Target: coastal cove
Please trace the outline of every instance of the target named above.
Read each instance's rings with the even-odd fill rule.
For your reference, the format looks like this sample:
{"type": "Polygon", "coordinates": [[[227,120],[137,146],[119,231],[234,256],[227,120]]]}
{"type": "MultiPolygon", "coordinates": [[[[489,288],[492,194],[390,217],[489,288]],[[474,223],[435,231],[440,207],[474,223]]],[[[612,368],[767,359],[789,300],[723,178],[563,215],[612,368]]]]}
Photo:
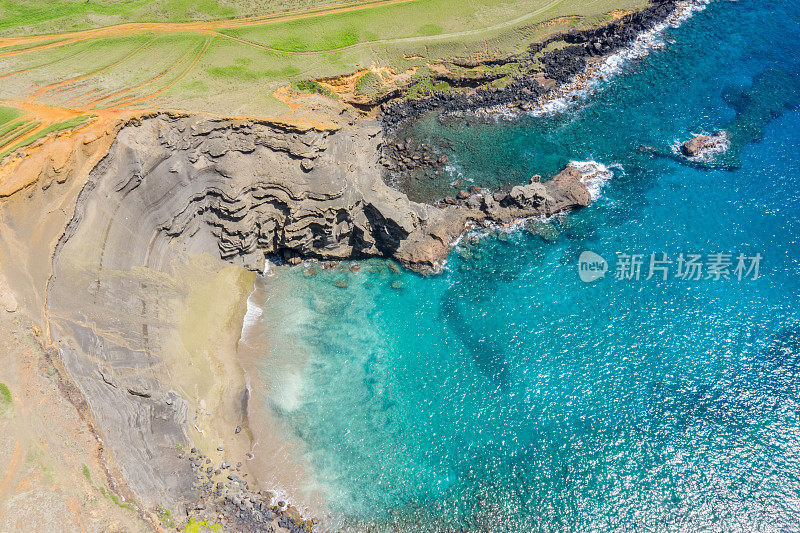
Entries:
{"type": "Polygon", "coordinates": [[[555,175],[569,160],[602,162],[613,174],[591,206],[558,218],[527,221],[508,230],[475,230],[462,239],[439,276],[422,277],[374,260],[324,268],[319,263],[274,269],[260,280],[246,320],[247,353],[265,355],[250,385],[260,382],[264,401],[309,465],[301,489],[324,495],[332,528],[424,531],[618,530],[626,527],[746,530],[769,530],[798,523],[799,486],[790,473],[797,469],[797,357],[800,353],[800,264],[797,256],[800,132],[797,41],[800,12],[793,2],[713,2],[678,27],[668,29],[647,55],[625,63],[619,72],[556,113],[508,118],[422,116],[399,135],[448,156],[447,170],[421,175],[402,183],[411,196],[439,198],[470,186],[497,188],[525,182],[532,174],[555,175]],[[759,279],[645,280],[649,254],[716,253],[763,255],[759,279]],[[718,164],[681,158],[678,146],[693,135],[728,130],[733,144],[718,164]],[[578,256],[589,249],[610,262],[607,277],[587,285],[578,278],[578,256]],[[615,261],[619,253],[645,255],[641,280],[614,279],[615,261]]]}
{"type": "Polygon", "coordinates": [[[144,0],[134,8],[56,1],[65,15],[54,18],[20,4],[0,34],[0,290],[0,457],[0,513],[13,531],[91,530],[272,532],[482,532],[671,530],[789,531],[800,523],[800,87],[800,4],[795,0],[651,0],[465,2],[463,14],[450,8],[462,0],[282,1],[256,4],[211,0],[198,13],[165,0],[144,0]],[[85,28],[81,9],[99,18],[85,28]]]}

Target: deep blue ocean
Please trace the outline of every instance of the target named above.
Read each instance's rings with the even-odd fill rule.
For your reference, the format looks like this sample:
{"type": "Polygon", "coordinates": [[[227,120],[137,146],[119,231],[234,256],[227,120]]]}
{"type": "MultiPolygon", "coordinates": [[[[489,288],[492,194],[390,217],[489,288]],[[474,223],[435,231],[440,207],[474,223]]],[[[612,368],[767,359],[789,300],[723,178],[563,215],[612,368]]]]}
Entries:
{"type": "Polygon", "coordinates": [[[334,268],[309,277],[306,267],[294,267],[263,281],[281,297],[267,298],[262,319],[269,322],[272,350],[299,369],[292,382],[274,381],[271,407],[302,442],[315,479],[345,530],[362,523],[398,531],[588,531],[592,530],[799,531],[800,522],[800,1],[718,0],[662,36],[663,45],[633,61],[570,109],[551,115],[488,122],[421,119],[409,132],[446,149],[455,173],[468,184],[524,183],[535,173],[550,177],[571,160],[605,163],[614,173],[592,206],[548,221],[532,221],[511,231],[483,233],[465,237],[440,275],[425,277],[391,268],[386,261],[366,261],[357,272],[334,268]],[[720,167],[691,164],[669,155],[680,140],[726,128],[732,144],[720,167]],[[704,268],[717,252],[730,257],[730,279],[679,279],[677,256],[701,255],[704,268]],[[578,277],[578,257],[589,249],[608,261],[607,276],[587,284],[578,277]],[[640,279],[615,279],[620,253],[644,257],[640,279]],[[759,275],[735,276],[737,255],[760,256],[759,275]],[[660,272],[646,280],[651,253],[673,260],[666,281],[660,272]],[[649,145],[665,157],[640,149],[649,145]]]}

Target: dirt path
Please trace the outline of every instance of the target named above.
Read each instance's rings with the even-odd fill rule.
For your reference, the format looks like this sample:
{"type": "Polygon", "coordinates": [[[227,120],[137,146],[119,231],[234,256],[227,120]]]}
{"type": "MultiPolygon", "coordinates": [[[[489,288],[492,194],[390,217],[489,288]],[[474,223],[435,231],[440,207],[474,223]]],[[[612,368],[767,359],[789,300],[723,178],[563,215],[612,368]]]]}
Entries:
{"type": "Polygon", "coordinates": [[[6,495],[12,491],[14,481],[18,475],[22,461],[22,445],[20,441],[16,441],[15,450],[3,476],[0,480],[0,501],[2,501],[6,495]]]}
{"type": "Polygon", "coordinates": [[[42,49],[60,46],[84,40],[105,37],[117,37],[141,33],[152,33],[161,34],[165,33],[208,32],[225,29],[256,25],[262,25],[297,20],[319,16],[357,11],[383,6],[411,2],[415,0],[377,0],[369,2],[347,3],[323,8],[293,12],[287,12],[275,15],[225,20],[175,23],[129,23],[81,31],[33,36],[0,38],[0,48],[34,43],[56,39],[63,39],[56,42],[49,42],[38,47],[0,53],[0,58],[42,49]]]}

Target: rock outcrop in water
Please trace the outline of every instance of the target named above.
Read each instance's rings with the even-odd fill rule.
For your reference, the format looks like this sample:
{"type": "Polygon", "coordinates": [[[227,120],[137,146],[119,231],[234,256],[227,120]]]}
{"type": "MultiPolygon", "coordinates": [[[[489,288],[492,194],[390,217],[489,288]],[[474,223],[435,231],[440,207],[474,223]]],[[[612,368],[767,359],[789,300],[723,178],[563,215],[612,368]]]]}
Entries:
{"type": "Polygon", "coordinates": [[[698,135],[680,145],[682,154],[688,157],[696,157],[708,151],[717,151],[722,147],[725,141],[725,137],[724,134],[717,134],[713,136],[705,135],[698,135]]]}

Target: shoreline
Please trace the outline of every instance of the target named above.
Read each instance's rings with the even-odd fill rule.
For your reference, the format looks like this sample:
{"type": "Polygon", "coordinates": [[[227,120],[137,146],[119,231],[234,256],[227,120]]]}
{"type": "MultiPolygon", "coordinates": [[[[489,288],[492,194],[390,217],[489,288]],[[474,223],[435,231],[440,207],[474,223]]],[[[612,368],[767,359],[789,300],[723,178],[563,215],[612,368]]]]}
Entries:
{"type": "MultiPolygon", "coordinates": [[[[528,53],[529,57],[541,52],[551,43],[563,41],[569,45],[546,53],[538,60],[543,64],[538,75],[526,74],[515,79],[505,88],[479,88],[470,92],[458,90],[445,93],[439,92],[426,97],[410,100],[400,100],[396,98],[380,104],[379,120],[389,134],[405,121],[412,120],[420,114],[431,111],[455,112],[485,109],[499,107],[515,108],[527,105],[534,105],[542,99],[549,100],[551,95],[562,86],[572,83],[574,78],[582,76],[591,65],[588,60],[604,58],[628,46],[642,35],[674,15],[675,11],[697,4],[704,5],[708,0],[652,0],[645,8],[594,28],[555,34],[542,41],[531,43],[528,53]]],[[[520,59],[517,55],[498,62],[502,64],[520,59]]],[[[499,63],[493,59],[492,64],[499,63]]]]}
{"type": "MultiPolygon", "coordinates": [[[[218,404],[214,406],[206,404],[206,407],[203,407],[199,399],[193,398],[189,406],[190,408],[194,404],[195,409],[201,409],[209,413],[225,414],[219,424],[209,423],[207,430],[212,432],[212,426],[216,425],[220,426],[213,430],[217,434],[212,438],[207,439],[209,443],[207,447],[210,450],[214,448],[212,441],[225,443],[219,446],[227,450],[230,447],[232,451],[238,453],[246,448],[235,445],[229,445],[229,442],[231,442],[232,438],[223,436],[229,432],[233,423],[232,421],[236,414],[236,408],[230,404],[235,401],[231,396],[231,391],[223,387],[218,389],[218,404]]],[[[221,376],[226,375],[230,377],[238,372],[242,372],[241,380],[245,388],[250,387],[250,384],[248,380],[247,367],[242,361],[235,359],[239,357],[237,350],[233,361],[224,361],[224,359],[230,359],[230,353],[227,357],[221,352],[216,352],[216,356],[209,351],[208,355],[209,357],[208,362],[209,368],[218,365],[225,369],[218,374],[216,374],[212,381],[224,381],[221,376]]],[[[463,104],[457,101],[462,96],[465,102],[484,102],[491,101],[492,96],[482,97],[466,95],[461,95],[460,97],[450,98],[446,98],[451,103],[445,104],[457,107],[463,104]]],[[[244,266],[252,270],[257,263],[256,258],[244,258],[234,253],[234,254],[228,257],[222,257],[221,260],[229,262],[235,262],[243,263],[244,266]]],[[[392,131],[392,121],[391,117],[396,113],[400,113],[401,111],[395,109],[395,105],[391,105],[387,115],[381,114],[381,124],[385,131],[390,132],[392,131]]],[[[183,395],[188,397],[183,400],[187,400],[193,396],[191,393],[187,393],[187,389],[180,386],[179,382],[170,377],[168,380],[164,380],[163,385],[177,387],[179,391],[183,392],[183,395]]],[[[235,340],[235,344],[241,344],[248,326],[245,322],[247,318],[247,314],[243,314],[241,318],[241,326],[238,340],[235,340]]],[[[515,92],[516,88],[513,88],[508,91],[499,94],[493,93],[497,99],[509,99],[512,97],[517,96],[521,93],[515,92]]],[[[600,42],[598,41],[593,41],[589,38],[592,36],[597,36],[597,29],[592,30],[587,30],[581,38],[582,39],[586,39],[585,43],[589,43],[600,42]]],[[[520,86],[524,88],[538,87],[541,89],[541,85],[539,81],[535,79],[531,79],[524,83],[520,83],[520,86]],[[537,85],[529,85],[534,83],[537,85]]],[[[463,222],[461,217],[457,217],[454,221],[451,222],[447,229],[448,232],[452,232],[459,227],[459,223],[463,222]]],[[[667,5],[676,6],[682,4],[679,2],[674,2],[671,0],[662,1],[651,5],[656,5],[660,8],[667,5]]],[[[165,361],[161,361],[165,366],[160,368],[167,368],[167,374],[170,375],[169,369],[175,370],[176,368],[175,364],[177,360],[172,362],[165,361]]],[[[467,198],[460,199],[461,203],[460,206],[469,207],[470,198],[477,198],[476,194],[472,194],[467,198]]],[[[197,436],[201,433],[199,430],[189,440],[194,445],[196,441],[207,440],[202,436],[197,436]]],[[[506,214],[499,218],[502,220],[504,216],[510,220],[520,220],[520,214],[516,212],[512,215],[510,212],[507,217],[506,214]]],[[[451,250],[453,242],[457,242],[457,237],[456,240],[451,240],[442,247],[439,247],[439,251],[446,250],[444,251],[451,250]]],[[[156,263],[147,263],[147,268],[151,268],[157,270],[165,268],[163,264],[156,263]]],[[[432,260],[427,256],[422,259],[432,266],[434,271],[436,270],[436,265],[435,260],[432,260]]],[[[44,315],[48,318],[45,322],[49,325],[49,315],[53,312],[46,307],[50,304],[45,304],[44,315]]],[[[525,109],[517,105],[513,105],[510,103],[506,103],[507,109],[525,109]]],[[[478,201],[488,201],[488,197],[486,193],[482,191],[478,194],[483,200],[478,201]]],[[[91,396],[92,393],[88,392],[87,388],[79,387],[84,396],[91,396]]],[[[556,85],[557,88],[554,89],[555,93],[549,92],[546,94],[554,94],[558,92],[558,88],[565,87],[569,87],[569,82],[565,85],[556,85]]],[[[425,103],[423,104],[419,104],[419,109],[423,112],[430,109],[426,108],[429,104],[425,103]]],[[[149,392],[145,392],[151,396],[137,396],[137,394],[131,393],[129,395],[149,399],[154,395],[149,392]]],[[[288,263],[297,258],[303,258],[294,255],[290,255],[286,258],[288,263]]],[[[67,232],[61,237],[71,238],[77,230],[73,228],[72,235],[67,232]]],[[[591,51],[587,48],[584,49],[587,50],[587,57],[597,57],[596,55],[592,55],[591,51]]],[[[404,118],[404,120],[413,120],[416,115],[412,113],[410,116],[404,118]]],[[[212,345],[210,342],[206,342],[200,349],[207,348],[212,345]]],[[[187,272],[186,274],[180,274],[178,278],[185,276],[188,278],[193,274],[187,272]]],[[[247,396],[251,399],[259,396],[252,394],[252,388],[250,388],[251,393],[247,396]]],[[[460,224],[462,229],[459,234],[463,236],[465,229],[464,224],[460,224]]],[[[190,420],[185,429],[192,431],[191,426],[191,422],[190,420]]],[[[334,258],[319,258],[317,259],[330,260],[336,260],[335,256],[334,258]]],[[[247,301],[252,296],[256,289],[247,296],[247,301]]],[[[437,238],[441,239],[445,239],[447,238],[437,234],[437,238]]],[[[128,391],[133,390],[138,393],[138,392],[142,392],[138,389],[130,389],[129,387],[128,391]]],[[[102,433],[104,429],[102,424],[98,424],[102,433]]],[[[686,2],[684,4],[695,5],[695,2],[686,2]]],[[[535,91],[532,88],[528,94],[532,95],[535,91]]],[[[189,306],[189,298],[183,304],[189,306]]],[[[191,343],[185,340],[181,340],[183,344],[191,343]]],[[[400,108],[404,105],[411,105],[406,103],[401,103],[400,108]]],[[[590,62],[587,66],[590,70],[592,66],[590,62]]],[[[85,187],[79,186],[80,190],[84,191],[85,187]]],[[[656,16],[661,16],[661,12],[656,11],[654,12],[659,14],[656,16]]],[[[636,14],[630,15],[628,16],[631,17],[636,18],[636,14]]],[[[343,255],[342,259],[348,259],[349,257],[343,255]]],[[[520,206],[519,209],[524,210],[525,206],[520,206]]],[[[239,323],[239,320],[233,320],[233,323],[239,323]]],[[[251,452],[253,449],[250,449],[243,453],[251,452]]],[[[56,345],[56,340],[53,338],[53,344],[56,345]]],[[[58,252],[54,252],[53,256],[58,255],[58,252]]],[[[221,288],[219,294],[224,294],[221,288]]],[[[439,101],[435,98],[430,100],[433,101],[439,101]]],[[[112,453],[119,450],[114,450],[112,446],[112,453]]],[[[653,14],[653,21],[657,14],[653,14]]],[[[232,208],[230,209],[236,214],[235,210],[232,208]]],[[[363,123],[358,126],[363,128],[363,123]]],[[[108,161],[106,156],[103,161],[108,161]]],[[[75,201],[80,203],[80,198],[75,201]]],[[[571,97],[571,93],[564,96],[568,96],[571,97]]],[[[547,101],[553,101],[549,97],[547,101]]],[[[483,209],[480,205],[477,209],[483,209]]],[[[563,207],[557,210],[559,211],[563,210],[563,207]]],[[[84,381],[85,380],[90,378],[83,377],[84,381]]],[[[127,476],[123,476],[127,482],[127,476]]],[[[576,85],[577,90],[581,88],[576,85]]],[[[195,227],[191,229],[198,231],[195,227]]],[[[118,269],[123,267],[117,265],[118,269]]],[[[240,243],[235,243],[237,247],[240,243]]],[[[134,401],[139,401],[135,397],[134,401]]],[[[248,408],[253,407],[248,404],[248,408]]],[[[418,105],[416,104],[411,106],[414,107],[418,105]]],[[[76,184],[72,183],[73,188],[76,184]]],[[[232,334],[229,330],[227,333],[232,334]]],[[[57,185],[54,189],[58,189],[57,185]]],[[[577,205],[581,205],[579,201],[577,205]]],[[[226,342],[230,343],[230,339],[226,342]]],[[[63,359],[63,351],[61,356],[63,359]]],[[[73,375],[71,379],[75,379],[73,375]]],[[[257,438],[255,442],[259,442],[257,438]]],[[[118,131],[122,129],[124,128],[119,128],[118,131]]],[[[182,236],[182,233],[177,234],[182,236]]],[[[666,16],[669,18],[670,14],[666,16]]],[[[589,72],[585,70],[584,73],[589,72]]],[[[34,183],[34,190],[36,185],[34,183]]],[[[214,385],[212,382],[212,389],[214,385]]],[[[528,185],[534,185],[533,183],[528,185]]],[[[230,212],[226,214],[230,215],[230,212]]],[[[150,244],[152,248],[152,242],[150,244]]],[[[261,483],[259,480],[259,486],[261,483]]]]}
{"type": "MultiPolygon", "coordinates": [[[[454,93],[438,93],[417,100],[403,100],[401,95],[381,105],[378,119],[388,139],[382,150],[382,160],[386,169],[385,182],[408,194],[398,178],[399,174],[419,169],[426,171],[439,171],[450,163],[427,144],[417,144],[411,149],[409,139],[402,141],[404,126],[425,114],[438,113],[441,119],[515,120],[527,114],[539,116],[562,112],[578,105],[605,80],[612,79],[624,65],[643,57],[663,44],[658,39],[667,29],[677,27],[707,6],[710,0],[655,0],[644,9],[595,28],[557,34],[530,46],[531,55],[546,48],[548,44],[563,39],[574,44],[547,53],[539,60],[546,65],[540,73],[524,75],[505,88],[497,89],[480,88],[474,91],[460,90],[454,93]]],[[[519,59],[514,55],[505,61],[513,61],[519,59]]]]}
{"type": "MultiPolygon", "coordinates": [[[[674,1],[674,10],[663,19],[636,36],[634,40],[614,50],[610,55],[606,55],[587,63],[584,70],[566,83],[555,86],[552,90],[541,96],[532,104],[507,104],[494,109],[486,108],[469,111],[463,114],[471,113],[505,117],[504,113],[511,112],[526,113],[540,110],[545,113],[557,111],[548,109],[548,105],[556,105],[561,112],[561,107],[556,102],[564,99],[566,105],[581,105],[573,95],[577,95],[581,101],[598,83],[612,78],[619,72],[621,65],[645,56],[658,47],[659,43],[651,41],[670,27],[677,27],[698,11],[704,9],[708,2],[703,0],[674,1]],[[611,68],[611,72],[603,70],[613,56],[619,57],[619,62],[611,68]],[[639,40],[649,41],[639,45],[639,40]]],[[[505,224],[496,224],[488,226],[471,224],[466,226],[461,234],[452,244],[451,251],[471,231],[499,228],[509,229],[518,227],[531,218],[520,218],[505,224]]],[[[601,164],[591,162],[574,162],[579,165],[590,165],[594,163],[593,173],[608,173],[603,180],[603,184],[612,174],[601,164]]],[[[252,334],[259,329],[255,323],[244,323],[242,328],[243,336],[252,334]]],[[[258,279],[253,292],[248,298],[248,304],[253,295],[264,290],[263,280],[258,279]]],[[[388,132],[392,132],[392,126],[387,126],[382,112],[380,118],[381,123],[388,132]]],[[[304,268],[316,264],[316,259],[302,264],[304,268]]],[[[599,193],[600,184],[597,191],[591,192],[594,200],[599,193]]],[[[291,502],[291,491],[285,491],[286,496],[291,502]]],[[[302,265],[286,265],[286,268],[298,268],[302,265]]],[[[264,320],[260,313],[255,322],[264,320]]],[[[511,121],[520,115],[508,116],[511,121]]],[[[404,120],[414,120],[413,116],[404,120]]]]}
{"type": "Polygon", "coordinates": [[[524,114],[539,116],[561,113],[580,106],[587,97],[599,90],[599,85],[616,77],[626,65],[631,62],[645,57],[655,50],[665,46],[660,38],[666,30],[678,27],[697,13],[705,9],[711,0],[678,0],[675,4],[673,11],[664,19],[638,34],[635,39],[613,50],[610,54],[603,56],[591,56],[584,70],[567,82],[558,85],[550,92],[540,97],[535,102],[489,108],[479,110],[475,113],[512,119],[524,114]]]}

